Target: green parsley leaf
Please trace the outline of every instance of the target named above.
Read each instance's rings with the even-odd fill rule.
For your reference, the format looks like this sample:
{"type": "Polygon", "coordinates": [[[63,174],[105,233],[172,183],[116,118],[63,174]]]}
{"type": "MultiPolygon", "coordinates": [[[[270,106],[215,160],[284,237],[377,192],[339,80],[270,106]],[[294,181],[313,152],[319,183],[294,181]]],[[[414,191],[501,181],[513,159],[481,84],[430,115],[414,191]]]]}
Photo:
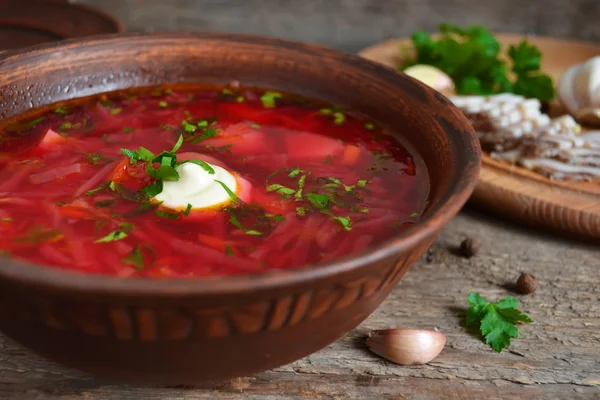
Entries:
{"type": "Polygon", "coordinates": [[[334,124],[339,125],[341,125],[344,121],[345,123],[346,118],[344,114],[340,112],[335,112],[334,114],[333,112],[334,120],[334,124]]]}
{"type": "Polygon", "coordinates": [[[142,161],[151,162],[155,157],[153,153],[147,149],[143,147],[139,147],[137,151],[133,150],[125,149],[122,148],[121,151],[124,155],[130,158],[130,163],[133,164],[138,161],[142,161]]]}
{"type": "Polygon", "coordinates": [[[197,127],[193,124],[192,124],[185,120],[182,121],[182,126],[185,132],[191,133],[196,131],[197,129],[197,127]]]}
{"type": "Polygon", "coordinates": [[[233,92],[229,89],[226,88],[222,90],[222,93],[226,95],[233,95],[233,92]]]}
{"type": "Polygon", "coordinates": [[[262,103],[265,108],[275,108],[276,106],[276,99],[282,98],[282,94],[277,92],[267,91],[260,98],[262,103]]]}
{"type": "Polygon", "coordinates": [[[155,212],[155,215],[163,218],[175,220],[180,218],[180,214],[179,213],[175,213],[159,210],[155,212]]]}
{"type": "Polygon", "coordinates": [[[315,207],[321,209],[325,208],[328,206],[330,198],[327,195],[315,193],[308,193],[307,192],[306,197],[311,204],[315,207]]]}
{"type": "Polygon", "coordinates": [[[110,189],[114,191],[116,191],[116,185],[114,181],[110,181],[109,186],[110,189]]]}
{"type": "Polygon", "coordinates": [[[372,123],[368,122],[364,124],[364,127],[368,130],[373,130],[375,129],[375,125],[372,123]]]}
{"type": "Polygon", "coordinates": [[[164,108],[168,107],[168,103],[165,101],[160,101],[159,103],[159,107],[164,108]]]}
{"type": "Polygon", "coordinates": [[[235,253],[229,244],[225,244],[225,252],[227,256],[235,256],[235,253]]]}
{"type": "Polygon", "coordinates": [[[141,245],[136,247],[135,247],[129,255],[122,259],[123,263],[134,266],[137,270],[142,270],[150,266],[154,263],[156,256],[154,250],[148,245],[141,245]],[[153,260],[147,263],[146,257],[144,250],[152,256],[153,260]]]}
{"type": "Polygon", "coordinates": [[[134,131],[134,128],[130,127],[127,127],[127,126],[123,128],[123,132],[126,133],[130,133],[134,131]]]}
{"type": "Polygon", "coordinates": [[[410,214],[410,217],[419,217],[420,215],[420,213],[416,212],[412,212],[414,213],[410,214]]]}
{"type": "Polygon", "coordinates": [[[111,109],[110,110],[110,114],[113,115],[117,115],[121,113],[122,111],[122,109],[120,108],[113,108],[111,109]]]}
{"type": "Polygon", "coordinates": [[[273,184],[266,187],[267,192],[271,192],[276,191],[276,192],[282,194],[280,195],[290,196],[296,193],[296,190],[284,186],[280,184],[273,184]]]}
{"type": "Polygon", "coordinates": [[[182,145],[184,140],[183,135],[180,135],[177,142],[176,143],[171,151],[173,153],[177,152],[180,148],[182,145]]]}
{"type": "Polygon", "coordinates": [[[190,213],[192,209],[192,205],[188,203],[188,204],[184,212],[184,216],[189,216],[190,213]]]}
{"type": "Polygon", "coordinates": [[[245,233],[252,236],[259,236],[263,235],[263,233],[255,230],[246,230],[245,233]]]}
{"type": "Polygon", "coordinates": [[[68,111],[66,107],[64,106],[59,106],[55,108],[54,112],[57,114],[64,116],[66,115],[68,111]]]}
{"type": "Polygon", "coordinates": [[[104,184],[96,188],[85,192],[85,195],[90,196],[91,196],[105,189],[106,185],[104,184]]]}
{"type": "Polygon", "coordinates": [[[25,124],[25,128],[30,128],[36,125],[37,125],[42,122],[46,119],[45,117],[42,117],[32,120],[25,124]]]}
{"type": "Polygon", "coordinates": [[[350,218],[351,217],[347,217],[335,216],[337,217],[332,217],[332,220],[338,222],[346,231],[350,231],[352,229],[351,224],[352,226],[352,222],[350,218]]]}
{"type": "Polygon", "coordinates": [[[222,181],[218,180],[215,179],[214,181],[220,184],[222,187],[227,193],[233,202],[237,204],[241,204],[243,203],[241,199],[224,183],[222,181]]]}
{"type": "Polygon", "coordinates": [[[299,175],[301,171],[299,168],[293,168],[288,175],[288,177],[293,178],[299,175]]]}
{"type": "Polygon", "coordinates": [[[161,180],[157,180],[143,188],[142,190],[147,196],[152,197],[153,197],[159,194],[163,191],[163,183],[161,180]]]}
{"type": "Polygon", "coordinates": [[[70,122],[66,122],[62,124],[61,124],[59,128],[59,130],[67,130],[72,128],[72,123],[70,122]]]}
{"type": "Polygon", "coordinates": [[[447,73],[453,80],[459,94],[487,95],[497,93],[510,92],[547,101],[553,98],[555,93],[551,78],[540,71],[542,53],[534,46],[525,41],[508,49],[509,60],[512,64],[512,72],[516,78],[513,82],[509,79],[507,64],[500,55],[501,45],[492,34],[484,26],[469,26],[461,28],[448,24],[441,24],[439,28],[440,34],[435,40],[427,32],[419,31],[412,33],[412,43],[416,56],[399,67],[403,69],[416,64],[432,65],[447,73]]]}
{"type": "Polygon", "coordinates": [[[466,321],[467,327],[478,326],[485,340],[495,351],[500,352],[510,345],[511,338],[519,338],[517,323],[530,323],[534,321],[523,313],[516,309],[519,303],[517,299],[510,297],[505,298],[495,303],[491,303],[475,292],[471,292],[467,298],[467,300],[471,306],[468,311],[466,321]]]}
{"type": "Polygon", "coordinates": [[[128,233],[133,229],[133,225],[129,223],[120,223],[119,229],[111,232],[107,235],[102,238],[95,241],[95,243],[105,243],[124,239],[124,238],[128,237],[128,233]]]}
{"type": "Polygon", "coordinates": [[[333,110],[328,108],[323,108],[319,110],[320,114],[327,115],[329,115],[333,113],[333,110]]]}
{"type": "Polygon", "coordinates": [[[200,166],[211,175],[214,175],[215,173],[214,169],[207,163],[205,161],[199,160],[185,160],[180,162],[176,165],[181,165],[185,163],[191,163],[200,166]]]}

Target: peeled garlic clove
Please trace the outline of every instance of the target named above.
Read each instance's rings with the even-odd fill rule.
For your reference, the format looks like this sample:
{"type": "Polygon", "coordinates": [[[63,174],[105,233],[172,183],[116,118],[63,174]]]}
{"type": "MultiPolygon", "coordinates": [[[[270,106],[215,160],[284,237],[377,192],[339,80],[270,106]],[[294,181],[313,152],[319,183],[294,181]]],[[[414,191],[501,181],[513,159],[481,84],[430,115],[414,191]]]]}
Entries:
{"type": "Polygon", "coordinates": [[[571,67],[564,73],[560,80],[558,88],[558,93],[561,101],[567,109],[569,113],[582,122],[596,125],[600,123],[600,56],[588,59],[585,63],[571,67]]]}
{"type": "Polygon", "coordinates": [[[431,330],[405,329],[389,329],[387,330],[378,330],[372,331],[367,340],[367,345],[371,351],[395,363],[402,365],[416,365],[425,364],[437,357],[444,347],[446,342],[446,337],[443,333],[431,330]]]}
{"type": "Polygon", "coordinates": [[[429,65],[413,65],[402,72],[414,78],[438,91],[451,90],[455,87],[454,86],[452,79],[445,73],[439,69],[429,65]]]}

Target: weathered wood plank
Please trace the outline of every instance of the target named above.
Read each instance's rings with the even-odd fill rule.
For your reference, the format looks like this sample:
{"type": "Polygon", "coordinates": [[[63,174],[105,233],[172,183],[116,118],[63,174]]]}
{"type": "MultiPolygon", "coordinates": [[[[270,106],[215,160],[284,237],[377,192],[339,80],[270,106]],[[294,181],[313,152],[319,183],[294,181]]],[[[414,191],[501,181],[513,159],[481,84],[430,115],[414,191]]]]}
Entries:
{"type": "Polygon", "coordinates": [[[0,398],[35,398],[49,399],[70,396],[99,399],[169,398],[194,399],[323,399],[408,398],[412,399],[505,398],[517,399],[548,398],[600,398],[600,273],[600,249],[517,227],[473,211],[466,211],[449,224],[428,255],[414,266],[383,305],[364,323],[341,340],[321,351],[297,362],[257,376],[192,389],[121,386],[62,368],[30,354],[7,339],[0,337],[0,398]],[[521,328],[522,338],[513,342],[509,352],[498,354],[464,329],[463,317],[468,291],[475,290],[492,300],[511,294],[510,286],[523,270],[536,274],[540,282],[538,293],[521,297],[523,309],[537,322],[521,328]],[[441,355],[429,365],[418,367],[399,367],[374,356],[364,348],[364,338],[370,329],[389,327],[436,327],[448,335],[448,343],[441,355]],[[476,236],[482,240],[482,253],[470,260],[461,259],[448,251],[467,235],[476,236]]]}

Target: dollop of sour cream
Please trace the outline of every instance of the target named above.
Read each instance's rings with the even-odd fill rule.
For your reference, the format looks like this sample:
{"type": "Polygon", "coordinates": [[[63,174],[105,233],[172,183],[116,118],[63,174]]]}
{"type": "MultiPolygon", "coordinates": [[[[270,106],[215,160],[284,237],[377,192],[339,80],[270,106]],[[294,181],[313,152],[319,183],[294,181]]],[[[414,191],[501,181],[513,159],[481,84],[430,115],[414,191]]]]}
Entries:
{"type": "Polygon", "coordinates": [[[208,208],[229,203],[231,199],[228,193],[218,181],[226,185],[233,193],[237,193],[238,185],[235,176],[225,169],[216,165],[208,164],[213,168],[215,173],[211,174],[200,166],[193,163],[184,163],[175,168],[181,178],[177,181],[163,181],[163,191],[154,197],[155,200],[161,202],[164,206],[175,209],[186,209],[189,203],[193,210],[208,208]]]}

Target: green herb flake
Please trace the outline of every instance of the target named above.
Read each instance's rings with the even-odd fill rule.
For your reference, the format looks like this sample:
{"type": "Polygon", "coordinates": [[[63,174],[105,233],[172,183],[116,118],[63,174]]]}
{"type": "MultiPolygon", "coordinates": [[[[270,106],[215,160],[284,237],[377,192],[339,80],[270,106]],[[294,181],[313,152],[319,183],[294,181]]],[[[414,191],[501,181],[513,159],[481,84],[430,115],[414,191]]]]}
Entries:
{"type": "Polygon", "coordinates": [[[222,181],[218,180],[215,179],[214,181],[220,184],[222,187],[226,192],[233,202],[233,203],[237,204],[241,204],[243,203],[241,199],[224,183],[222,181]]]}
{"type": "Polygon", "coordinates": [[[333,112],[333,110],[329,108],[323,108],[319,110],[320,114],[325,115],[331,115],[333,112]]]}
{"type": "Polygon", "coordinates": [[[121,113],[122,112],[122,108],[114,108],[110,109],[110,114],[113,115],[117,115],[121,113]]]}
{"type": "Polygon", "coordinates": [[[485,339],[486,343],[492,347],[496,352],[500,352],[510,345],[511,338],[519,338],[517,324],[522,323],[532,323],[532,319],[517,309],[519,304],[518,300],[512,297],[507,297],[495,303],[491,303],[475,292],[471,292],[467,298],[468,303],[471,305],[467,313],[466,326],[471,327],[478,326],[481,333],[485,339]]]}
{"type": "Polygon", "coordinates": [[[180,214],[166,211],[159,210],[155,212],[155,215],[159,217],[168,219],[175,220],[180,218],[180,214]]]}
{"type": "Polygon", "coordinates": [[[357,187],[361,188],[365,188],[369,182],[368,180],[358,180],[356,184],[357,187]]]}
{"type": "Polygon", "coordinates": [[[130,133],[134,131],[134,128],[130,127],[124,127],[123,130],[124,133],[130,133]]]}
{"type": "Polygon", "coordinates": [[[275,108],[276,106],[276,99],[280,99],[282,96],[282,94],[277,92],[267,91],[260,98],[262,103],[265,108],[275,108]]]}
{"type": "Polygon", "coordinates": [[[410,214],[410,217],[419,217],[420,215],[420,213],[416,212],[412,212],[414,213],[410,214]]]}
{"type": "Polygon", "coordinates": [[[25,124],[25,128],[30,128],[35,126],[42,122],[46,119],[45,117],[41,117],[36,119],[35,119],[25,124]]]}
{"type": "Polygon", "coordinates": [[[158,180],[143,188],[142,190],[146,195],[150,197],[154,197],[159,194],[163,191],[163,182],[159,180],[158,180]]]}
{"type": "Polygon", "coordinates": [[[189,122],[185,120],[183,121],[182,122],[182,126],[185,132],[192,133],[196,131],[197,129],[197,127],[193,124],[189,123],[189,122]]]}
{"type": "Polygon", "coordinates": [[[237,96],[236,99],[237,102],[240,103],[244,102],[245,100],[246,99],[242,96],[237,96]]]}
{"type": "Polygon", "coordinates": [[[229,89],[226,88],[222,90],[222,93],[226,95],[233,95],[233,92],[229,89]]]}
{"type": "Polygon", "coordinates": [[[233,256],[237,255],[235,253],[229,244],[225,244],[225,252],[227,256],[233,256]]]}
{"type": "Polygon", "coordinates": [[[196,125],[198,126],[196,127],[204,128],[209,126],[209,124],[207,120],[203,120],[199,121],[196,125]]]}
{"type": "Polygon", "coordinates": [[[181,165],[185,163],[191,163],[197,165],[201,167],[211,175],[214,175],[215,173],[214,169],[207,163],[205,161],[201,160],[185,160],[183,161],[178,163],[177,165],[181,165]]]}
{"type": "Polygon", "coordinates": [[[160,101],[159,103],[159,107],[162,108],[166,108],[170,105],[165,101],[160,101]]]}
{"type": "Polygon", "coordinates": [[[303,207],[296,207],[296,214],[299,216],[305,216],[307,213],[307,209],[303,207]]]}
{"type": "Polygon", "coordinates": [[[259,236],[263,235],[263,233],[255,230],[247,230],[244,232],[248,235],[255,236],[259,236]]]}
{"type": "Polygon", "coordinates": [[[261,129],[261,125],[255,123],[251,123],[249,126],[250,128],[255,129],[261,129]]]}
{"type": "Polygon", "coordinates": [[[128,232],[133,231],[133,225],[129,223],[121,223],[118,230],[113,231],[108,234],[100,239],[96,240],[95,243],[106,243],[110,242],[124,239],[128,236],[128,232]]]}
{"type": "Polygon", "coordinates": [[[301,171],[299,168],[293,168],[288,175],[288,177],[293,178],[299,175],[301,171]]]}
{"type": "Polygon", "coordinates": [[[184,140],[183,135],[180,135],[177,142],[176,143],[171,151],[172,153],[176,153],[181,147],[183,143],[184,140]]]}
{"type": "Polygon", "coordinates": [[[72,123],[70,122],[65,122],[59,126],[59,130],[67,130],[72,128],[72,123]]]}
{"type": "Polygon", "coordinates": [[[290,196],[296,193],[296,190],[284,186],[280,184],[274,184],[267,186],[266,190],[268,191],[266,192],[274,192],[274,191],[282,195],[289,196],[290,196]]]}
{"type": "Polygon", "coordinates": [[[96,188],[85,192],[85,195],[90,196],[91,196],[101,191],[105,188],[105,184],[102,185],[96,188]]]}
{"type": "Polygon", "coordinates": [[[114,181],[111,181],[109,184],[109,188],[114,191],[116,191],[116,185],[114,181]]]}
{"type": "Polygon", "coordinates": [[[328,206],[330,198],[327,195],[315,193],[309,193],[305,196],[308,200],[315,208],[322,209],[326,208],[328,206]]]}
{"type": "Polygon", "coordinates": [[[339,112],[335,112],[333,113],[334,119],[334,124],[339,125],[343,124],[345,122],[346,118],[346,117],[343,113],[339,112]]]}
{"type": "Polygon", "coordinates": [[[351,217],[347,217],[335,216],[336,217],[332,217],[332,220],[337,222],[347,231],[351,231],[352,227],[351,228],[352,222],[350,218],[351,217]]]}
{"type": "Polygon", "coordinates": [[[184,216],[189,216],[190,213],[192,209],[192,205],[188,203],[188,204],[184,212],[184,216]]]}
{"type": "Polygon", "coordinates": [[[64,106],[59,106],[55,108],[54,113],[58,114],[59,115],[65,116],[68,112],[67,108],[64,106]]]}
{"type": "Polygon", "coordinates": [[[368,130],[373,130],[375,129],[375,125],[372,123],[368,122],[364,124],[364,127],[368,130]]]}
{"type": "Polygon", "coordinates": [[[150,266],[154,263],[154,260],[147,262],[146,257],[144,250],[152,255],[153,258],[156,258],[155,253],[153,249],[148,245],[142,245],[135,247],[129,255],[122,259],[123,264],[131,265],[138,270],[143,270],[150,266]]]}

